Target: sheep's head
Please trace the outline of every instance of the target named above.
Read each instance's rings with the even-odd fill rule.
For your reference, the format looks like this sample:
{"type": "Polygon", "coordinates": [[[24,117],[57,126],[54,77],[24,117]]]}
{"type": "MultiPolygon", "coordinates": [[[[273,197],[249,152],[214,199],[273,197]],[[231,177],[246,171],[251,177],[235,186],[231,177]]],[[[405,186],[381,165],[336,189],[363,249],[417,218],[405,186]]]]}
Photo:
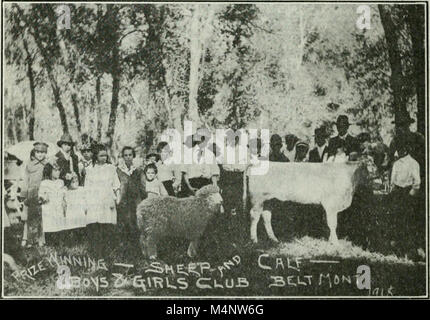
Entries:
{"type": "Polygon", "coordinates": [[[218,212],[217,211],[219,210],[222,214],[224,211],[224,209],[222,205],[223,200],[221,196],[219,187],[216,187],[212,185],[208,185],[203,187],[196,192],[196,196],[199,197],[205,197],[208,201],[210,210],[218,212]]]}

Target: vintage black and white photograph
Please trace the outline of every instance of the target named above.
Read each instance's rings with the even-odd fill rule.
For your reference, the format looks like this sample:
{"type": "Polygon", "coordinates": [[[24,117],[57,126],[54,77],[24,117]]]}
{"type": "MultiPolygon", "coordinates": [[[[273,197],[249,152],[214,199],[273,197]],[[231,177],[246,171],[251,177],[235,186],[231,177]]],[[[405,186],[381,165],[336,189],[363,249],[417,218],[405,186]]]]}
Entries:
{"type": "MultiPolygon", "coordinates": [[[[107,298],[263,298],[428,298],[428,186],[427,182],[428,96],[428,2],[66,2],[62,3],[2,1],[2,298],[107,298]]],[[[173,307],[167,314],[183,314],[173,307]]]]}

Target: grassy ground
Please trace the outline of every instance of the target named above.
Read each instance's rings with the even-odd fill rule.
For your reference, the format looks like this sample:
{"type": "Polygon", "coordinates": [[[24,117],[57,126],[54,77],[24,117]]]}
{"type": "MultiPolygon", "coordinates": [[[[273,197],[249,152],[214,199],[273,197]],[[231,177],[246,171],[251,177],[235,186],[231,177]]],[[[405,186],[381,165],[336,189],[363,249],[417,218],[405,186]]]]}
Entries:
{"type": "Polygon", "coordinates": [[[247,215],[227,216],[218,217],[211,223],[201,244],[199,258],[191,259],[186,256],[187,243],[179,239],[166,239],[160,251],[160,260],[149,261],[142,258],[136,245],[122,241],[119,245],[113,246],[100,256],[91,251],[86,240],[76,245],[26,249],[20,263],[24,267],[20,276],[5,268],[4,291],[6,296],[182,296],[391,296],[421,296],[426,294],[426,267],[423,259],[411,261],[409,252],[399,252],[390,240],[390,214],[386,210],[384,199],[373,197],[371,202],[357,198],[351,208],[339,215],[338,233],[341,239],[337,247],[327,241],[328,231],[322,209],[314,206],[300,206],[290,203],[283,203],[273,214],[274,232],[282,242],[278,244],[269,243],[262,225],[258,227],[259,245],[251,245],[248,239],[249,220],[247,215]],[[66,255],[72,262],[66,261],[74,280],[74,289],[59,289],[57,283],[59,278],[55,254],[60,265],[66,255]],[[359,265],[369,265],[371,273],[371,289],[357,289],[355,276],[359,265]],[[82,261],[89,257],[95,261],[96,267],[88,268],[82,261]],[[82,259],[80,265],[73,261],[73,257],[82,259]],[[133,265],[129,269],[122,264],[133,265]]]}

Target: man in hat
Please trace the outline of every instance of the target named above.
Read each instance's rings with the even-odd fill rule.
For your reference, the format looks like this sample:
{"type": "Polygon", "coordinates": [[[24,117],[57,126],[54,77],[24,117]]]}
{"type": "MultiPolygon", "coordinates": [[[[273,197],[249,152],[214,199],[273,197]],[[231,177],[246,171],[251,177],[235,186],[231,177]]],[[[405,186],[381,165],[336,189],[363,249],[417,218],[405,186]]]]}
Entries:
{"type": "Polygon", "coordinates": [[[282,138],[277,134],[273,134],[270,139],[269,161],[278,162],[288,162],[290,161],[281,150],[283,145],[282,142],[282,138]]]}
{"type": "Polygon", "coordinates": [[[65,133],[57,143],[61,150],[56,154],[56,161],[60,169],[60,177],[64,182],[64,183],[67,188],[70,184],[74,173],[77,175],[78,179],[80,185],[82,185],[82,181],[80,172],[79,167],[79,161],[76,155],[73,150],[74,143],[69,133],[65,133]]]}
{"type": "Polygon", "coordinates": [[[328,156],[334,156],[339,147],[339,146],[343,145],[346,154],[350,160],[354,160],[354,155],[357,156],[360,150],[360,146],[356,138],[350,135],[348,131],[350,124],[347,115],[339,115],[336,122],[336,126],[338,133],[337,137],[330,138],[328,148],[328,156]]]}
{"type": "Polygon", "coordinates": [[[309,160],[307,159],[309,148],[309,144],[304,141],[298,141],[296,145],[296,153],[295,157],[294,162],[306,162],[309,160]]]}
{"type": "Polygon", "coordinates": [[[320,162],[324,162],[324,158],[327,159],[328,150],[327,143],[327,136],[326,131],[322,128],[316,128],[314,132],[315,144],[316,144],[315,148],[310,151],[309,154],[309,162],[319,163],[320,162]]]}
{"type": "Polygon", "coordinates": [[[185,190],[188,190],[189,194],[193,194],[205,185],[213,184],[217,188],[220,174],[220,169],[216,162],[216,156],[213,151],[213,144],[209,144],[210,138],[211,138],[209,130],[205,128],[197,129],[197,133],[193,136],[193,140],[196,144],[192,148],[193,164],[190,164],[182,166],[183,177],[185,184],[185,190]]]}
{"type": "MultiPolygon", "coordinates": [[[[421,181],[425,181],[425,140],[424,136],[417,132],[410,131],[410,125],[415,121],[410,117],[409,113],[405,112],[396,117],[392,123],[395,124],[395,134],[389,146],[389,161],[391,165],[396,160],[396,156],[398,156],[398,149],[406,140],[407,144],[408,152],[412,158],[414,158],[418,163],[420,167],[420,173],[421,181]]],[[[424,182],[421,185],[422,189],[424,186],[424,182]]]]}

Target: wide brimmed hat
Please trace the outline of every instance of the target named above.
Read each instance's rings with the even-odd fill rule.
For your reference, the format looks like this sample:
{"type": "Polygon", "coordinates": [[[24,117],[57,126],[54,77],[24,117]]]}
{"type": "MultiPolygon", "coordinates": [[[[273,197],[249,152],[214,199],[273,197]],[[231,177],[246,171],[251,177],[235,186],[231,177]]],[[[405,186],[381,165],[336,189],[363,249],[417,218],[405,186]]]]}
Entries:
{"type": "Polygon", "coordinates": [[[346,125],[350,125],[348,117],[345,115],[339,115],[336,122],[337,125],[342,124],[346,125]]]}
{"type": "Polygon", "coordinates": [[[35,150],[37,151],[44,152],[46,153],[48,149],[48,145],[46,143],[42,142],[35,142],[33,145],[35,150]]]}
{"type": "Polygon", "coordinates": [[[61,138],[57,143],[58,146],[61,147],[61,145],[66,143],[72,146],[74,145],[74,141],[73,141],[71,136],[69,135],[71,134],[66,133],[64,134],[63,134],[61,138]]]}

